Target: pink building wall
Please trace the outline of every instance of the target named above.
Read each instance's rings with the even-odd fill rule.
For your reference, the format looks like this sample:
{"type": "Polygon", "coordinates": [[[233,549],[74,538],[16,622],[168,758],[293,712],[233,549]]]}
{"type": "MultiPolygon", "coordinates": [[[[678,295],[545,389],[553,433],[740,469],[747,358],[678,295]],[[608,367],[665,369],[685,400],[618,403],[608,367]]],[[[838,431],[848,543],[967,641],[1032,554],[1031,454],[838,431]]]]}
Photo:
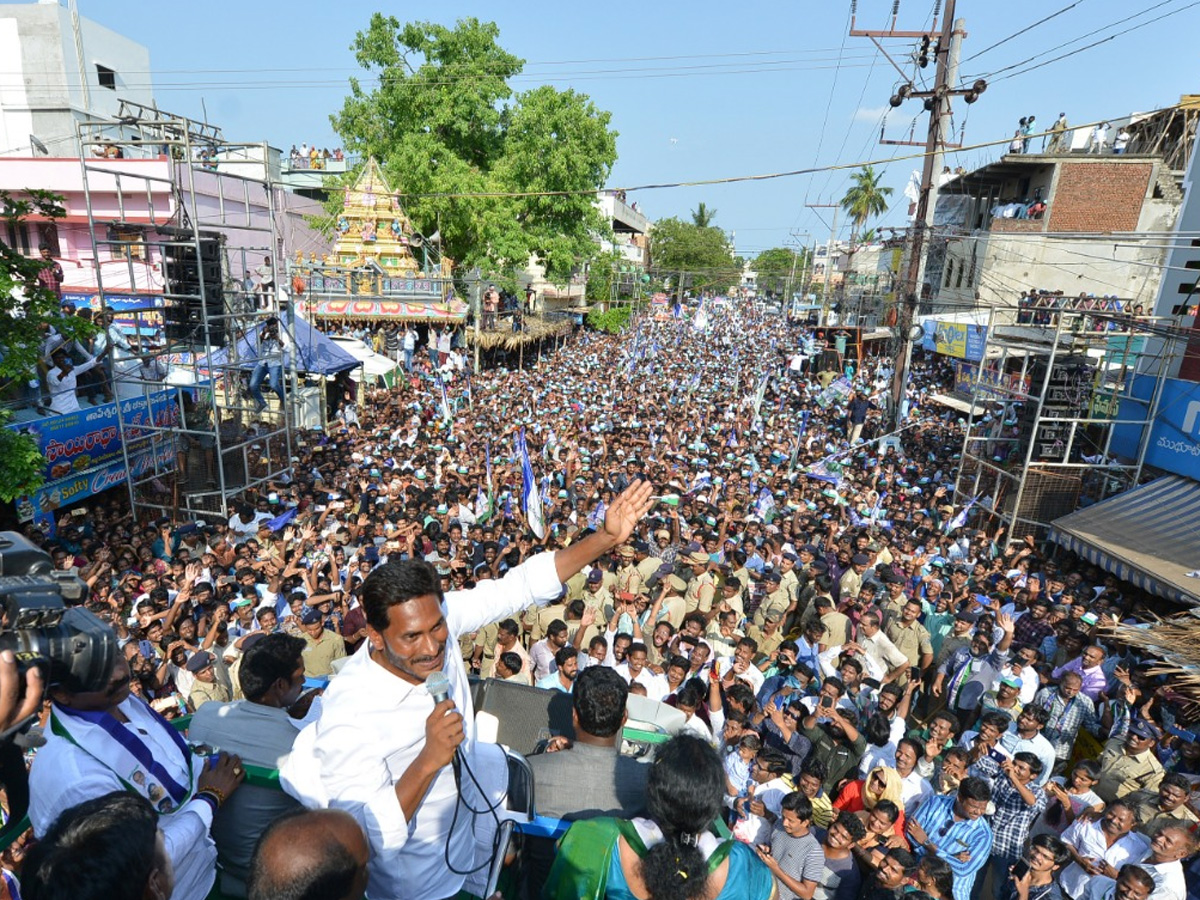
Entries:
{"type": "MultiPolygon", "coordinates": [[[[323,253],[329,250],[328,241],[308,227],[303,216],[320,211],[316,202],[273,187],[278,239],[274,241],[269,229],[271,200],[262,182],[219,174],[196,166],[190,176],[185,165],[161,156],[156,158],[88,160],[87,181],[96,223],[119,220],[149,226],[183,224],[172,183],[180,185],[189,219],[201,229],[224,233],[229,274],[239,280],[261,263],[263,255],[273,255],[277,272],[285,271],[284,259],[297,251],[323,253]]],[[[128,261],[118,248],[102,244],[93,251],[88,222],[83,170],[79,158],[0,158],[0,189],[18,195],[33,187],[63,195],[66,215],[57,220],[58,259],[64,270],[64,289],[95,290],[101,277],[106,291],[162,292],[163,284],[160,259],[156,247],[144,247],[143,259],[128,261]]],[[[24,222],[31,256],[36,255],[43,219],[34,215],[24,222]]],[[[153,228],[146,230],[146,241],[163,239],[153,228]]],[[[0,240],[8,241],[8,235],[0,231],[0,240]]]]}

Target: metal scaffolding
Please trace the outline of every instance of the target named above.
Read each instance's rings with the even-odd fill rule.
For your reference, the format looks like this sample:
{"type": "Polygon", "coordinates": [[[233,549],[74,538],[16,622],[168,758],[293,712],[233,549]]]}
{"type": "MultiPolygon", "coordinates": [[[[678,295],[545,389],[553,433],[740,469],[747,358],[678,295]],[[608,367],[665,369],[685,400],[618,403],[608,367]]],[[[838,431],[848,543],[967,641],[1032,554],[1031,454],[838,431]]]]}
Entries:
{"type": "Polygon", "coordinates": [[[141,292],[132,306],[124,289],[115,340],[111,340],[110,388],[117,397],[118,421],[132,509],[138,522],[164,516],[190,520],[229,517],[229,501],[248,489],[289,479],[299,383],[293,351],[286,371],[282,349],[256,356],[257,338],[272,318],[286,336],[290,319],[276,279],[271,290],[257,289],[250,277],[264,258],[277,263],[284,258],[277,218],[277,198],[267,144],[230,144],[215,126],[125,101],[117,118],[85,120],[78,125],[84,191],[101,309],[110,309],[109,298],[118,292],[107,288],[99,260],[129,260],[130,285],[135,285],[133,259],[156,263],[162,290],[141,292]],[[277,365],[283,398],[267,392],[269,406],[260,414],[247,389],[247,378],[261,361],[265,371],[277,365]]]}
{"type": "MultiPolygon", "coordinates": [[[[1149,427],[1157,412],[1156,403],[1121,406],[1121,398],[1129,397],[1135,373],[1146,372],[1147,353],[1170,354],[1183,351],[1181,342],[1172,338],[1161,340],[1170,319],[1081,310],[1050,311],[1036,324],[996,325],[994,312],[988,327],[982,364],[959,363],[959,391],[972,394],[961,463],[955,487],[955,501],[959,506],[973,501],[985,512],[1002,520],[1010,539],[1044,538],[1051,521],[1085,504],[1097,502],[1141,483],[1149,427]],[[1114,458],[1110,449],[1115,426],[1138,426],[1144,435],[1137,458],[1114,458]]],[[[1158,365],[1154,397],[1159,396],[1168,366],[1158,365]]]]}

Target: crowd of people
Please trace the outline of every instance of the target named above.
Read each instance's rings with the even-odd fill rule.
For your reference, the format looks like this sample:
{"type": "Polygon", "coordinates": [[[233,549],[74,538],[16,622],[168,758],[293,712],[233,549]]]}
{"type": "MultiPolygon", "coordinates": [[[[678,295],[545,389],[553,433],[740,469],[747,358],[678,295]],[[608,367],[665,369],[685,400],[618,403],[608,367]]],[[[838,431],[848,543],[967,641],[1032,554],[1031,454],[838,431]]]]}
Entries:
{"type": "Polygon", "coordinates": [[[1118,330],[1125,327],[1121,321],[1112,317],[1112,313],[1123,313],[1127,316],[1140,317],[1146,314],[1143,304],[1123,301],[1115,295],[1098,296],[1092,293],[1082,292],[1076,297],[1067,296],[1062,290],[1031,289],[1022,291],[1018,299],[1018,324],[1035,324],[1051,327],[1057,325],[1060,312],[1085,312],[1094,311],[1103,315],[1081,319],[1083,330],[1094,331],[1118,330]]]}
{"type": "Polygon", "coordinates": [[[832,373],[789,363],[811,336],[766,311],[737,306],[713,312],[704,331],[685,319],[637,320],[620,336],[583,331],[552,357],[523,371],[478,371],[446,397],[424,378],[372,393],[351,423],[298,437],[292,477],[238,500],[221,522],[135,522],[120,498],[94,500],[84,516],[65,515],[53,537],[30,527],[27,536],[91,586],[88,608],[112,626],[122,649],[107,690],[88,695],[52,689],[32,761],[30,817],[39,842],[20,872],[31,897],[103,895],[49,891],[82,834],[117,857],[138,853],[136,896],[204,898],[217,877],[226,896],[281,897],[323,877],[327,896],[437,898],[455,895],[473,861],[454,824],[487,802],[447,768],[476,742],[467,678],[499,679],[571,695],[574,735],[553,735],[532,758],[538,812],[572,822],[560,844],[525,840],[509,896],[849,900],[865,898],[1140,900],[1194,896],[1199,752],[1187,706],[1111,628],[1164,611],[1161,602],[1079,558],[1006,531],[985,505],[953,505],[964,422],[932,401],[954,374],[935,357],[915,359],[905,421],[891,433],[883,423],[891,359],[840,360],[832,373]],[[632,695],[663,705],[676,737],[642,758],[623,753],[632,695]],[[247,766],[282,770],[287,793],[244,781],[247,766]],[[450,700],[417,689],[434,670],[449,675],[450,700]],[[192,714],[186,742],[165,720],[192,714]]]}
{"type": "MultiPolygon", "coordinates": [[[[1119,155],[1125,153],[1133,136],[1125,126],[1119,129],[1115,141],[1110,140],[1112,125],[1107,121],[1102,121],[1090,127],[1087,132],[1087,139],[1082,151],[1091,154],[1110,154],[1119,155]]],[[[1066,113],[1062,111],[1043,137],[1042,142],[1042,152],[1052,155],[1072,152],[1072,130],[1068,123],[1066,113]]],[[[1014,154],[1029,154],[1032,136],[1041,132],[1042,126],[1037,125],[1035,115],[1020,118],[1008,147],[1008,152],[1014,154]]]]}
{"type": "Polygon", "coordinates": [[[288,154],[288,164],[293,169],[312,169],[316,170],[327,168],[329,161],[341,161],[345,158],[342,148],[336,148],[331,151],[329,148],[319,148],[314,145],[310,148],[305,141],[300,147],[292,145],[288,154]]]}

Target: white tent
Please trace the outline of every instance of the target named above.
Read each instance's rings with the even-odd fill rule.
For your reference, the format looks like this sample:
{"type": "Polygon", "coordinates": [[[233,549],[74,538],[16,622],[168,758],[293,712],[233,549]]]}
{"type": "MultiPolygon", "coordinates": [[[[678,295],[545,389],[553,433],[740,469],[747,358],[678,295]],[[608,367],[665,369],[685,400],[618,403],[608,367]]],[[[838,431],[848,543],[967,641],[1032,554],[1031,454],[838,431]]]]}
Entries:
{"type": "Polygon", "coordinates": [[[383,355],[376,353],[364,342],[356,338],[346,336],[330,335],[328,337],[340,348],[363,363],[362,366],[351,371],[351,378],[356,381],[362,381],[365,374],[368,384],[372,384],[381,377],[390,387],[394,380],[394,373],[399,367],[398,363],[383,355]]]}

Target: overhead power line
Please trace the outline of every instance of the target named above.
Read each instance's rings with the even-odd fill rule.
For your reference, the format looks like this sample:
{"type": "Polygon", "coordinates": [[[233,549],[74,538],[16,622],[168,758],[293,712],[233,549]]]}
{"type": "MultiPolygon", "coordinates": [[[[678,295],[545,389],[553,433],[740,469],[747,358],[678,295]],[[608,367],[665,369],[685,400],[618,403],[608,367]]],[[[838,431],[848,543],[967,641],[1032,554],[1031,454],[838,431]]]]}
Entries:
{"type": "MultiPolygon", "coordinates": [[[[682,66],[660,67],[649,66],[575,70],[553,73],[519,72],[507,77],[507,81],[536,81],[546,83],[574,79],[594,80],[654,77],[690,77],[708,75],[740,74],[827,70],[841,67],[856,68],[869,68],[873,55],[866,54],[850,57],[849,65],[841,56],[809,59],[798,58],[744,62],[700,63],[682,66]]],[[[199,90],[222,88],[253,89],[310,89],[320,87],[347,87],[351,79],[347,77],[339,79],[303,79],[172,81],[123,81],[122,86],[129,89],[152,89],[156,91],[199,90]]],[[[393,83],[412,89],[428,89],[496,79],[496,75],[489,73],[474,73],[428,80],[424,78],[406,75],[390,83],[386,73],[381,75],[365,75],[356,81],[373,88],[393,83]]],[[[10,74],[7,81],[0,79],[0,88],[63,89],[75,83],[64,79],[42,80],[10,74]]]]}
{"type": "MultiPolygon", "coordinates": [[[[630,192],[775,180],[836,170],[857,169],[867,166],[882,166],[906,160],[924,159],[928,152],[922,149],[911,153],[876,159],[826,165],[772,173],[610,187],[605,190],[630,192]]],[[[399,198],[441,198],[452,199],[590,195],[596,193],[594,189],[543,191],[436,192],[394,193],[399,198]]],[[[995,146],[1007,146],[1011,141],[1011,136],[962,146],[951,152],[964,153],[995,146]]],[[[1099,119],[1095,121],[1074,126],[1080,129],[1092,128],[1107,119],[1099,119]]],[[[1145,112],[1147,117],[1170,110],[1173,106],[1145,112]]],[[[1049,135],[1050,130],[1030,134],[1031,139],[1049,135]]]]}
{"type": "Polygon", "coordinates": [[[1075,0],[1075,1],[1047,16],[1019,30],[975,53],[963,60],[964,64],[985,54],[1059,16],[1080,5],[1085,0],[1075,0]]]}
{"type": "Polygon", "coordinates": [[[1196,0],[1176,9],[1171,10],[1152,19],[1142,22],[1081,47],[1074,49],[1055,57],[1037,62],[1042,57],[1104,31],[1148,14],[1177,0],[1162,0],[1154,5],[1050,48],[1018,62],[983,75],[963,79],[963,83],[973,81],[975,77],[982,77],[993,83],[1022,75],[1102,45],[1137,30],[1159,23],[1165,19],[1200,5],[1200,0],[1196,0]]]}

